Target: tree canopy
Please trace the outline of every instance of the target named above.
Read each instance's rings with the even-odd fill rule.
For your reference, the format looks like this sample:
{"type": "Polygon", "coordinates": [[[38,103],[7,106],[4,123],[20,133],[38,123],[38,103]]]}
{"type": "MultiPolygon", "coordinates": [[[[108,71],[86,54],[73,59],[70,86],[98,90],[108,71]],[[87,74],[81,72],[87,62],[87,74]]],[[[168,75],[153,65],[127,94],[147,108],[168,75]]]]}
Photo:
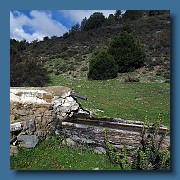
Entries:
{"type": "Polygon", "coordinates": [[[111,41],[109,46],[108,51],[114,58],[119,68],[119,72],[127,72],[133,70],[142,66],[145,58],[146,56],[145,51],[139,43],[139,42],[135,40],[135,39],[132,35],[125,31],[123,31],[111,41]]]}
{"type": "Polygon", "coordinates": [[[101,51],[103,52],[99,52],[90,62],[89,70],[88,74],[88,78],[91,79],[98,80],[111,79],[117,77],[118,69],[118,67],[113,57],[106,51],[101,51]]]}

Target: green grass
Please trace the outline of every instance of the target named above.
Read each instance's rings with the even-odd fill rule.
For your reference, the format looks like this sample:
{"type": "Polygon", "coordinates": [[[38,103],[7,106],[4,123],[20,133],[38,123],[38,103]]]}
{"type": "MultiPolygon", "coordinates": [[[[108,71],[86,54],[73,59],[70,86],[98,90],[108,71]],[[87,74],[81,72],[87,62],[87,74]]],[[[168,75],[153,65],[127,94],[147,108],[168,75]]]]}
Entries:
{"type": "Polygon", "coordinates": [[[146,116],[148,117],[150,122],[156,122],[159,113],[163,113],[163,120],[162,124],[169,126],[170,124],[170,83],[160,83],[156,82],[148,83],[126,83],[122,82],[118,79],[115,79],[99,81],[94,80],[92,81],[88,80],[85,78],[80,78],[76,79],[65,76],[58,76],[52,75],[50,79],[50,83],[46,85],[52,86],[57,85],[67,86],[71,88],[78,94],[87,96],[88,100],[87,101],[79,100],[82,104],[84,108],[91,109],[98,109],[104,112],[98,111],[95,116],[100,117],[107,117],[120,118],[128,120],[137,120],[144,121],[146,116]]]}
{"type": "MultiPolygon", "coordinates": [[[[118,79],[99,81],[90,81],[84,78],[70,78],[66,76],[58,76],[52,75],[50,83],[46,86],[53,86],[58,85],[70,87],[78,94],[87,96],[88,100],[87,101],[79,100],[82,104],[84,108],[91,109],[98,109],[104,112],[97,112],[96,117],[109,117],[145,121],[147,115],[149,122],[157,122],[159,113],[163,113],[162,121],[161,123],[170,127],[170,84],[166,83],[124,83],[118,79]]],[[[15,156],[11,156],[10,161],[11,169],[20,170],[91,170],[97,168],[101,170],[119,170],[121,166],[113,164],[109,161],[107,154],[101,155],[97,154],[89,147],[78,147],[72,148],[62,145],[61,141],[55,138],[51,138],[41,142],[35,147],[37,148],[29,149],[19,148],[19,153],[15,156]]]]}
{"type": "Polygon", "coordinates": [[[99,155],[101,154],[97,154],[89,147],[75,147],[73,148],[65,146],[67,145],[62,145],[62,141],[59,139],[53,137],[43,141],[36,146],[36,148],[30,149],[19,148],[19,153],[15,156],[11,156],[10,161],[10,168],[14,170],[92,170],[96,168],[100,170],[117,170],[120,168],[119,165],[115,165],[111,163],[110,162],[107,155],[105,154],[99,155]]]}

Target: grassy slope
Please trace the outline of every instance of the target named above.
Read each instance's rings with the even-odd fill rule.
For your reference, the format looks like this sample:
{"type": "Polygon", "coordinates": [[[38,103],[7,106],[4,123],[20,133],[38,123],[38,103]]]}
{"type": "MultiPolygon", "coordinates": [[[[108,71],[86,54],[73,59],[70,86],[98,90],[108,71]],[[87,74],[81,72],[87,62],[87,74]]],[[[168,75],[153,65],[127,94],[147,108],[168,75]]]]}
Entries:
{"type": "Polygon", "coordinates": [[[120,118],[128,120],[139,120],[143,121],[147,115],[151,122],[155,122],[159,113],[163,113],[163,119],[162,124],[166,125],[170,125],[170,84],[166,83],[125,83],[121,82],[117,79],[108,80],[100,81],[90,81],[83,78],[79,79],[73,79],[68,77],[58,76],[51,76],[51,82],[47,85],[58,85],[67,86],[73,89],[78,94],[87,96],[88,100],[87,101],[79,100],[85,108],[90,109],[98,109],[104,112],[99,111],[96,116],[101,117],[109,117],[120,118]]]}

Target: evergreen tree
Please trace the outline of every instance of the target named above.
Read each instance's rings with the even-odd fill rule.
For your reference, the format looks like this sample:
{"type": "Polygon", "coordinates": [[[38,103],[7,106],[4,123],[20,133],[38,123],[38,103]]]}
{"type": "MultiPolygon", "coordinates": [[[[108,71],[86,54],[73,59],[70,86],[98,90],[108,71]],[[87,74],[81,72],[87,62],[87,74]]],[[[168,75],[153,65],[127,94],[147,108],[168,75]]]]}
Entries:
{"type": "Polygon", "coordinates": [[[126,20],[131,20],[129,21],[133,20],[136,20],[142,17],[143,16],[144,16],[145,11],[139,10],[127,10],[123,15],[123,19],[126,20]]]}
{"type": "Polygon", "coordinates": [[[105,22],[105,15],[104,17],[103,13],[99,12],[96,12],[92,14],[89,18],[89,19],[84,18],[81,23],[81,28],[82,30],[86,30],[95,29],[101,27],[104,22],[105,22]]]}
{"type": "Polygon", "coordinates": [[[116,37],[112,40],[109,46],[108,51],[114,58],[119,68],[119,72],[127,72],[133,70],[142,66],[145,58],[146,57],[144,49],[140,46],[140,45],[133,37],[133,36],[125,31],[123,31],[116,37]]]}
{"type": "Polygon", "coordinates": [[[115,24],[116,20],[115,22],[115,16],[113,14],[109,14],[108,18],[106,20],[106,24],[104,25],[111,25],[115,24]]]}
{"type": "Polygon", "coordinates": [[[81,30],[85,30],[86,25],[87,21],[87,20],[86,16],[81,22],[81,27],[80,28],[81,30]]]}
{"type": "Polygon", "coordinates": [[[91,60],[89,68],[88,77],[90,79],[98,80],[111,79],[117,77],[118,69],[118,67],[115,61],[114,60],[113,56],[112,56],[105,51],[99,53],[91,60]]]}
{"type": "Polygon", "coordinates": [[[69,32],[70,34],[74,34],[80,30],[80,26],[78,22],[76,25],[72,26],[70,31],[69,32]]]}
{"type": "Polygon", "coordinates": [[[119,21],[121,18],[121,10],[116,10],[115,14],[114,14],[116,21],[119,21]]]}

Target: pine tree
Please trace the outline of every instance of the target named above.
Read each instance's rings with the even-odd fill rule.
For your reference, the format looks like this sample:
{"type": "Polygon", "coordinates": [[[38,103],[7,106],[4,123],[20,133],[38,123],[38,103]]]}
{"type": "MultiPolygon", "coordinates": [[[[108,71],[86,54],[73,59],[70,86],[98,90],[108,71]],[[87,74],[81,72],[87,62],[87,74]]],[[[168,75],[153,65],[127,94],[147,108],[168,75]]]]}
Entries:
{"type": "Polygon", "coordinates": [[[107,79],[111,79],[117,77],[118,69],[118,67],[112,56],[105,51],[98,53],[92,60],[91,60],[89,68],[88,77],[89,79],[100,80],[107,79]]]}
{"type": "Polygon", "coordinates": [[[138,42],[133,37],[133,36],[125,31],[123,31],[116,37],[112,40],[109,46],[108,51],[114,58],[119,68],[119,72],[126,72],[131,71],[142,66],[145,58],[146,57],[144,49],[142,48],[138,42]]]}

